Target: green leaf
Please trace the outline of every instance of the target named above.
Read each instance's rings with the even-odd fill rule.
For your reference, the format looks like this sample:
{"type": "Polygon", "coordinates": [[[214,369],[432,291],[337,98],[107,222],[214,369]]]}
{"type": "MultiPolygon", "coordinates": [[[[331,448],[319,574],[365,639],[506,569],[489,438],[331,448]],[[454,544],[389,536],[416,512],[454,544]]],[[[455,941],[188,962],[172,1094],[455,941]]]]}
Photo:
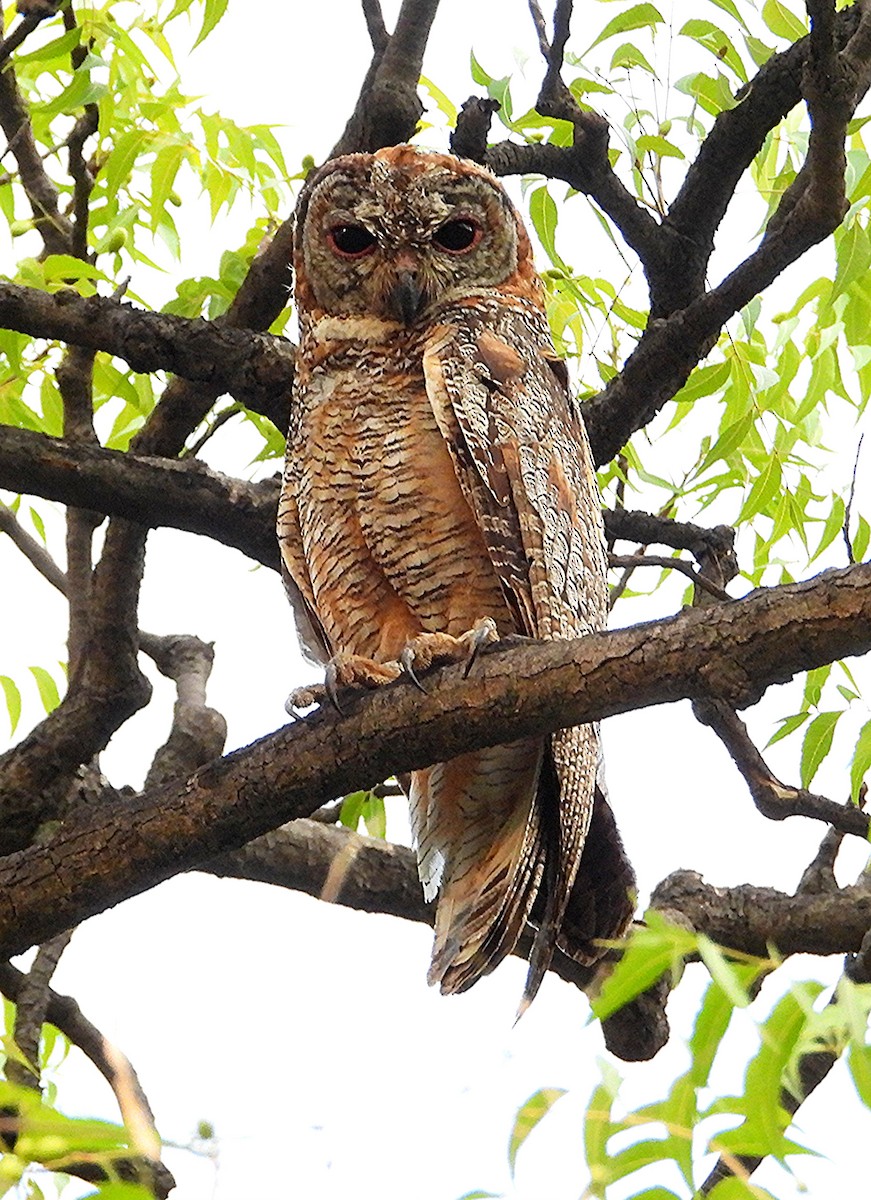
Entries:
{"type": "Polygon", "coordinates": [[[867,1108],[871,1108],[871,1046],[853,1043],[849,1050],[847,1061],[854,1084],[860,1097],[867,1108]]]}
{"type": "Polygon", "coordinates": [[[797,17],[793,11],[788,8],[779,0],[766,0],[762,10],[762,16],[766,25],[775,35],[791,42],[797,41],[806,35],[808,31],[806,24],[797,17]]]}
{"type": "Polygon", "coordinates": [[[779,456],[772,453],[767,459],[753,484],[741,510],[738,519],[739,524],[747,521],[753,516],[765,509],[776,494],[780,491],[782,479],[782,466],[779,456]]]}
{"type": "Polygon", "coordinates": [[[31,666],[29,669],[37,685],[39,695],[46,713],[53,711],[60,703],[59,691],[53,678],[47,670],[40,666],[31,666]]]}
{"type": "Polygon", "coordinates": [[[651,28],[663,23],[663,17],[653,4],[640,2],[611,20],[607,24],[583,54],[586,54],[596,46],[613,36],[644,28],[651,28]]]}
{"type": "Polygon", "coordinates": [[[362,816],[367,832],[370,836],[382,840],[386,840],[386,815],[384,799],[369,791],[363,805],[362,816]]]}
{"type": "Polygon", "coordinates": [[[194,44],[194,49],[207,38],[223,16],[227,8],[228,0],[205,0],[205,6],[203,23],[199,34],[194,44]]]}
{"type": "Polygon", "coordinates": [[[747,75],[742,62],[733,44],[725,33],[710,21],[696,18],[686,21],[679,31],[679,35],[690,38],[709,51],[720,61],[725,62],[743,82],[747,83],[747,75]]]}
{"type": "Polygon", "coordinates": [[[362,817],[364,806],[370,794],[367,790],[352,793],[344,797],[339,818],[340,823],[350,829],[356,831],[362,817]]]}
{"type": "Polygon", "coordinates": [[[862,726],[855,748],[851,763],[850,777],[851,783],[851,797],[853,804],[858,803],[860,790],[866,774],[871,766],[871,719],[862,726]]]}
{"type": "Polygon", "coordinates": [[[10,723],[10,736],[14,734],[20,719],[22,706],[20,691],[12,678],[0,674],[0,686],[3,690],[10,723]]]}
{"type": "Polygon", "coordinates": [[[765,749],[788,736],[808,720],[810,715],[808,711],[804,711],[781,719],[781,728],[775,732],[766,744],[765,749]]]}
{"type": "Polygon", "coordinates": [[[639,48],[630,43],[623,43],[613,53],[610,66],[612,71],[620,67],[631,68],[639,67],[652,76],[655,76],[654,68],[639,48]]]}
{"type": "Polygon", "coordinates": [[[659,914],[651,910],[645,916],[645,926],[633,930],[626,949],[613,971],[606,979],[598,995],[591,1000],[592,1011],[599,1020],[605,1019],[654,983],[669,970],[676,972],[681,968],[684,958],[696,949],[697,935],[666,922],[659,914]]]}
{"type": "Polygon", "coordinates": [[[165,210],[178,170],[189,152],[186,144],[174,142],[161,148],[155,156],[151,171],[152,192],[151,199],[151,225],[153,231],[169,217],[165,210]]]}
{"type": "Polygon", "coordinates": [[[562,266],[562,261],[556,250],[555,243],[555,233],[558,217],[557,207],[545,185],[532,191],[529,201],[530,216],[537,234],[547,254],[554,263],[562,266]]]}
{"type": "Polygon", "coordinates": [[[659,135],[642,135],[635,142],[636,150],[640,153],[648,153],[657,157],[675,157],[683,160],[686,156],[676,145],[659,135]]]}
{"type": "Polygon", "coordinates": [[[589,1194],[603,1199],[610,1179],[609,1159],[607,1144],[611,1134],[615,1131],[611,1119],[612,1106],[619,1090],[620,1080],[613,1067],[606,1063],[601,1063],[603,1082],[593,1092],[585,1115],[584,1128],[584,1146],[586,1163],[591,1177],[589,1194]]]}
{"type": "Polygon", "coordinates": [[[830,751],[836,726],[845,710],[820,712],[811,722],[806,731],[803,741],[801,757],[801,785],[808,789],[820,766],[830,751]]]}
{"type": "Polygon", "coordinates": [[[833,287],[832,300],[848,289],[856,280],[865,278],[871,265],[871,247],[868,230],[862,226],[858,220],[854,220],[847,226],[843,227],[837,240],[837,269],[833,287]]]}
{"type": "MultiPolygon", "coordinates": [[[[728,999],[733,1007],[746,1007],[752,999],[748,993],[746,964],[737,965],[728,961],[720,947],[701,933],[698,937],[698,951],[710,973],[713,980],[728,999]]],[[[761,968],[761,964],[753,972],[749,982],[753,979],[761,968]]]]}
{"type": "Polygon", "coordinates": [[[543,1088],[534,1093],[523,1105],[517,1113],[509,1141],[508,1157],[510,1170],[513,1178],[517,1153],[532,1131],[547,1114],[553,1106],[565,1093],[565,1089],[555,1088],[543,1088]]]}

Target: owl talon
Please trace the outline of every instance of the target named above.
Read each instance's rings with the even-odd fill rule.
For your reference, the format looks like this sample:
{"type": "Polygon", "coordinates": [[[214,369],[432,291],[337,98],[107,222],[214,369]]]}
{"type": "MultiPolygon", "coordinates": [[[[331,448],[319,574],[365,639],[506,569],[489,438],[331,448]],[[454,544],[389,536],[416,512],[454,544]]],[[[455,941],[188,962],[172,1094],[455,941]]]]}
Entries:
{"type": "Polygon", "coordinates": [[[324,698],[324,686],[319,684],[310,684],[295,689],[291,691],[284,703],[285,712],[294,720],[304,719],[304,711],[322,703],[324,698]]]}
{"type": "Polygon", "coordinates": [[[415,687],[426,696],[429,692],[421,682],[414,670],[415,653],[412,645],[408,644],[402,651],[399,660],[404,673],[415,687]]]}
{"type": "Polygon", "coordinates": [[[338,695],[339,681],[339,670],[337,664],[336,659],[332,659],[327,665],[325,671],[324,692],[331,705],[340,716],[344,716],[345,713],[339,701],[338,695]]]}
{"type": "Polygon", "coordinates": [[[464,678],[468,678],[482,649],[486,646],[499,640],[496,622],[490,617],[477,621],[473,627],[461,640],[465,640],[470,647],[469,656],[464,671],[464,678]]]}

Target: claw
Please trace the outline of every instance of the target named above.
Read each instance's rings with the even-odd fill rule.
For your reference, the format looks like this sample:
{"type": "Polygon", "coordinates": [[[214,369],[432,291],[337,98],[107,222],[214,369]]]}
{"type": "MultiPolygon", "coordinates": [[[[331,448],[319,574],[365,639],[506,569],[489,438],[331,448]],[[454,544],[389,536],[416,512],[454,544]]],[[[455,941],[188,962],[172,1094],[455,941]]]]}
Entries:
{"type": "Polygon", "coordinates": [[[335,661],[331,661],[326,665],[324,687],[326,696],[329,700],[336,712],[341,716],[346,715],[338,699],[338,672],[335,661]]]}
{"type": "Polygon", "coordinates": [[[488,617],[476,623],[469,639],[470,645],[470,653],[464,671],[464,678],[468,678],[482,648],[498,640],[497,626],[494,620],[488,617]]]}
{"type": "Polygon", "coordinates": [[[405,674],[417,689],[424,694],[428,694],[427,690],[418,677],[414,670],[413,666],[415,655],[411,646],[407,645],[401,652],[399,661],[405,674]]]}

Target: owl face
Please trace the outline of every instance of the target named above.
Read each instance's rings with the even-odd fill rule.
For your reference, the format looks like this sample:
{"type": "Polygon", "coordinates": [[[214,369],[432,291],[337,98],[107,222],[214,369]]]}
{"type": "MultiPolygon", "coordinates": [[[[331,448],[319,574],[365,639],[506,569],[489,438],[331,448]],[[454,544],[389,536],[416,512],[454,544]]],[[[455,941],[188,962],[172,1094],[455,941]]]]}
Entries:
{"type": "Polygon", "coordinates": [[[409,325],[426,318],[430,306],[504,284],[517,274],[519,259],[529,259],[529,243],[513,207],[496,179],[477,165],[445,155],[423,152],[408,145],[368,154],[350,155],[326,164],[305,187],[298,210],[296,265],[298,304],[303,312],[316,309],[331,316],[371,315],[409,325]]]}

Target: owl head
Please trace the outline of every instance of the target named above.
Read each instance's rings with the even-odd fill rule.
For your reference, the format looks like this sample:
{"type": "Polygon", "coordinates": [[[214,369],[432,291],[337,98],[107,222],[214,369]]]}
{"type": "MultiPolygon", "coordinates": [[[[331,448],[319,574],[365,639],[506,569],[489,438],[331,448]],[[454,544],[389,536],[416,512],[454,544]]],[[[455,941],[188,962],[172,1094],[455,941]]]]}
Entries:
{"type": "Polygon", "coordinates": [[[305,185],[297,210],[295,265],[297,302],[302,315],[318,312],[332,316],[372,315],[407,326],[426,319],[431,307],[495,289],[520,295],[542,306],[541,285],[532,261],[529,239],[517,213],[496,178],[473,162],[400,144],[371,154],[352,154],[332,160],[316,172],[305,185]]]}

